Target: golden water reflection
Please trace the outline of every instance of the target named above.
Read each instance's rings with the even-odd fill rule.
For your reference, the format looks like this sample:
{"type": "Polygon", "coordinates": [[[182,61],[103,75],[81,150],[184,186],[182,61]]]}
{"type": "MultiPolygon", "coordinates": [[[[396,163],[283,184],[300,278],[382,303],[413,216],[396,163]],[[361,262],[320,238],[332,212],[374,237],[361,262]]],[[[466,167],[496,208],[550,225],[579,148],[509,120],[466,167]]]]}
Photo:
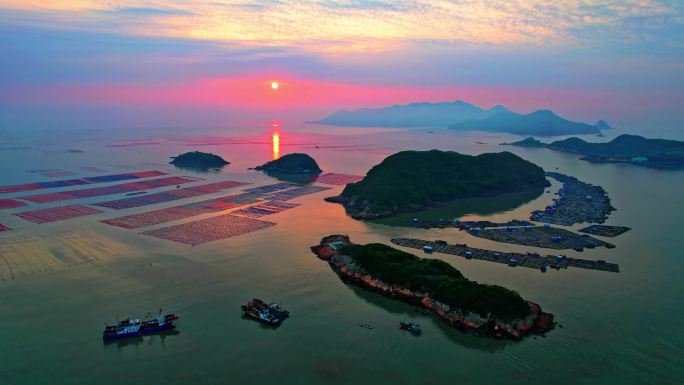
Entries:
{"type": "Polygon", "coordinates": [[[278,131],[274,131],[272,134],[272,156],[273,160],[275,160],[279,158],[280,154],[280,135],[278,131]]]}

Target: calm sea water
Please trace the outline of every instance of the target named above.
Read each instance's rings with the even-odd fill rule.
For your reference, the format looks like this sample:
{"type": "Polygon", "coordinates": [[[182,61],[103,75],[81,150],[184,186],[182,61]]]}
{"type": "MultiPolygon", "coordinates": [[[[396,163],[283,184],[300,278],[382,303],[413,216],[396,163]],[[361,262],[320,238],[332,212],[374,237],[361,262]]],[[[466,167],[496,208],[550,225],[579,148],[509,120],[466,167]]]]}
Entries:
{"type": "MultiPolygon", "coordinates": [[[[233,179],[265,185],[275,180],[247,169],[288,152],[307,152],[327,171],[362,174],[389,154],[404,149],[448,149],[470,154],[509,150],[550,170],[557,170],[605,187],[617,209],[607,223],[632,227],[632,231],[610,241],[618,247],[568,254],[620,263],[620,274],[575,270],[541,272],[435,254],[461,270],[468,278],[510,287],[554,314],[562,327],[542,337],[513,342],[484,339],[457,331],[401,303],[343,284],[325,263],[317,259],[308,248],[330,233],[348,233],[355,242],[385,242],[397,236],[438,239],[499,250],[549,251],[486,241],[454,230],[421,230],[355,221],[346,216],[341,206],[324,202],[322,197],[339,193],[341,188],[296,199],[303,206],[269,217],[279,225],[263,231],[193,247],[147,237],[99,223],[100,219],[180,204],[176,202],[37,226],[10,215],[22,209],[0,211],[0,221],[14,230],[0,234],[0,255],[13,261],[15,279],[0,280],[0,384],[438,384],[449,383],[486,384],[681,384],[684,380],[684,289],[683,172],[650,170],[626,165],[593,165],[566,154],[546,150],[497,146],[515,137],[444,131],[302,127],[254,127],[248,128],[99,132],[71,132],[58,137],[15,134],[0,140],[1,185],[48,179],[25,170],[55,167],[87,176],[79,167],[92,166],[112,171],[159,169],[182,175],[198,175],[169,167],[168,157],[193,149],[215,152],[232,162],[219,173],[200,174],[209,180],[233,179]],[[101,342],[102,325],[116,318],[161,308],[179,313],[181,318],[177,333],[106,345],[101,342]],[[241,318],[239,305],[253,296],[284,303],[293,316],[275,331],[241,318]],[[418,339],[398,330],[398,320],[411,319],[423,325],[424,335],[418,339]],[[161,144],[127,147],[108,147],[129,139],[147,139],[161,144]],[[374,331],[358,327],[360,320],[375,325],[374,331]],[[213,146],[217,136],[230,138],[231,142],[213,146]],[[179,136],[201,137],[190,144],[179,136]]],[[[512,208],[497,200],[472,206],[468,217],[496,219],[527,218],[529,211],[544,207],[554,196],[546,194],[512,208]]],[[[104,199],[96,198],[77,202],[90,203],[104,199]]]]}

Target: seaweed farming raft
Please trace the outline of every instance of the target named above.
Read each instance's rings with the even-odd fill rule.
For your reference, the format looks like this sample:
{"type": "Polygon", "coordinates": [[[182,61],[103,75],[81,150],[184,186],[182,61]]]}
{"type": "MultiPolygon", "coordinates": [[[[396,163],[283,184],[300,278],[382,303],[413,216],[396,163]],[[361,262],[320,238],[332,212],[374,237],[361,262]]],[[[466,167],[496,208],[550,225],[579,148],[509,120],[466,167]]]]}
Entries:
{"type": "Polygon", "coordinates": [[[467,232],[474,236],[499,242],[554,249],[573,249],[577,251],[583,251],[584,248],[593,248],[603,246],[609,248],[614,248],[614,245],[598,239],[593,238],[586,234],[582,235],[577,234],[568,230],[545,225],[543,226],[533,226],[511,227],[486,229],[474,228],[470,228],[467,232]]]}
{"type": "Polygon", "coordinates": [[[619,264],[609,263],[599,259],[595,261],[575,258],[571,258],[561,255],[549,255],[545,256],[535,253],[515,253],[501,252],[483,249],[471,248],[464,244],[451,245],[443,241],[431,241],[407,238],[395,238],[390,241],[400,246],[423,250],[427,252],[435,252],[459,256],[469,259],[475,259],[504,264],[514,267],[518,266],[536,269],[544,272],[549,268],[553,268],[558,270],[565,269],[570,267],[619,273],[619,264]]]}
{"type": "Polygon", "coordinates": [[[611,211],[616,209],[610,204],[610,199],[605,191],[602,187],[593,185],[580,181],[576,178],[562,174],[553,172],[547,172],[546,175],[559,181],[564,184],[558,193],[559,198],[556,198],[552,204],[548,206],[542,211],[535,211],[531,213],[530,219],[534,221],[539,222],[569,226],[578,223],[603,223],[607,218],[611,211]]]}
{"type": "Polygon", "coordinates": [[[595,235],[607,237],[615,237],[620,235],[632,229],[628,227],[618,226],[596,225],[592,225],[578,230],[579,232],[595,235]]]}

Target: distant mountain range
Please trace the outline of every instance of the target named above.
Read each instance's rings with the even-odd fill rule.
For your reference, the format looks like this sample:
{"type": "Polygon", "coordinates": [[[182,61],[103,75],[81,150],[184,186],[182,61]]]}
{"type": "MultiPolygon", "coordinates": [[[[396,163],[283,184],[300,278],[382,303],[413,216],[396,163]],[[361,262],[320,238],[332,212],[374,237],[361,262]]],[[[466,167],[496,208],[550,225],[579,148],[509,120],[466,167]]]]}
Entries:
{"type": "Polygon", "coordinates": [[[377,127],[443,127],[473,119],[484,119],[500,112],[510,112],[505,106],[497,106],[486,110],[469,103],[461,101],[453,102],[429,103],[413,103],[405,105],[396,105],[378,108],[365,108],[354,110],[342,109],[329,116],[317,121],[311,121],[306,123],[322,124],[340,126],[377,127]]]}
{"type": "Polygon", "coordinates": [[[595,125],[569,121],[548,110],[540,110],[526,115],[513,112],[504,106],[498,105],[489,109],[484,109],[463,101],[435,103],[415,103],[378,108],[366,108],[354,110],[340,110],[329,116],[317,121],[310,121],[306,123],[342,126],[371,127],[444,127],[460,130],[479,130],[484,131],[543,136],[593,134],[598,134],[603,130],[612,128],[605,121],[601,120],[595,125]]]}
{"type": "MultiPolygon", "coordinates": [[[[527,114],[519,114],[508,111],[498,113],[482,120],[470,120],[449,126],[450,129],[465,130],[473,130],[508,133],[520,135],[554,136],[567,135],[599,134],[602,130],[597,126],[584,123],[574,122],[565,119],[548,110],[540,110],[527,114]]],[[[599,121],[604,123],[604,129],[609,126],[603,121],[599,121]]]]}
{"type": "Polygon", "coordinates": [[[684,142],[675,140],[655,139],[649,139],[635,135],[620,135],[611,141],[604,143],[591,143],[574,137],[547,144],[531,137],[507,145],[526,147],[540,147],[570,153],[583,155],[582,159],[597,163],[628,163],[647,167],[663,169],[677,169],[684,168],[684,142]]]}

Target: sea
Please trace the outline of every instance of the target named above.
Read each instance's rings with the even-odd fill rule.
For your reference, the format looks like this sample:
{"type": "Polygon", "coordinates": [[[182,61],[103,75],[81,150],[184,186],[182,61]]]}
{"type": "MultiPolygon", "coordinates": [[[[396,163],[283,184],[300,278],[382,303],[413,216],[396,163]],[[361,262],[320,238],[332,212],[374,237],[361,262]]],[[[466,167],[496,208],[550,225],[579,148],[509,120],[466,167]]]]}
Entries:
{"type": "MultiPolygon", "coordinates": [[[[12,229],[0,233],[0,384],[393,384],[684,384],[684,171],[663,171],[622,164],[592,164],[572,155],[549,150],[499,145],[521,139],[513,135],[428,129],[359,128],[264,124],[247,127],[154,128],[145,130],[65,130],[57,134],[11,133],[0,138],[0,186],[151,170],[205,179],[197,184],[229,179],[251,184],[197,197],[122,210],[102,209],[103,213],[43,224],[32,223],[12,214],[68,204],[90,204],[126,196],[122,194],[39,204],[0,210],[0,224],[12,229]],[[293,199],[299,206],[261,219],[277,224],[262,230],[194,246],[148,236],[139,232],[226,214],[219,211],[134,231],[104,224],[102,220],[233,194],[249,188],[279,181],[251,168],[290,153],[306,153],[315,158],[324,172],[362,175],[392,153],[407,150],[441,149],[470,154],[510,151],[550,171],[558,171],[604,187],[616,208],[605,224],[631,227],[632,231],[606,240],[617,247],[562,251],[569,256],[619,263],[620,273],[575,269],[540,271],[434,253],[430,257],[447,261],[471,280],[506,286],[555,315],[558,326],[545,336],[531,336],[521,341],[496,340],[462,332],[406,304],[343,283],[309,248],[329,234],[348,234],[355,243],[389,243],[395,237],[439,239],[495,250],[555,254],[553,250],[499,243],[478,238],[456,229],[416,229],[396,223],[361,222],[349,217],[342,206],[322,200],[342,192],[343,186],[293,199]],[[105,344],[100,337],[104,324],[160,310],[179,314],[177,331],[105,344]],[[254,297],[282,304],[292,315],[278,328],[269,328],[242,317],[239,305],[254,297]],[[176,168],[168,163],[173,155],[196,150],[215,153],[231,162],[220,170],[204,172],[176,168]],[[397,328],[404,319],[419,323],[424,334],[417,338],[397,328]],[[373,325],[373,330],[358,326],[361,322],[373,325]]],[[[555,180],[547,193],[523,199],[491,198],[444,209],[444,218],[503,220],[529,218],[529,213],[550,204],[560,185],[555,180]]],[[[0,199],[124,183],[108,183],[0,195],[0,199]]],[[[616,130],[586,140],[605,141],[623,132],[616,130]]],[[[174,189],[172,185],[149,193],[174,189]]]]}

